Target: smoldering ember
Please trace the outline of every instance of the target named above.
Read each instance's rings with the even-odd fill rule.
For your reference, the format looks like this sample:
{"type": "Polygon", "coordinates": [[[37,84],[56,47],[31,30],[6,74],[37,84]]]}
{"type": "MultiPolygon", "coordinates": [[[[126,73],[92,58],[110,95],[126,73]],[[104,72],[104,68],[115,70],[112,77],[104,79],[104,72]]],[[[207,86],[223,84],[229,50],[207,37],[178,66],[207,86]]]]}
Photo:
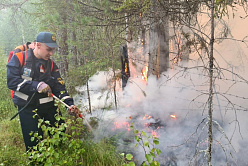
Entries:
{"type": "MultiPolygon", "coordinates": [[[[160,74],[158,79],[155,75],[150,75],[147,80],[147,73],[149,64],[148,55],[148,50],[144,50],[142,46],[142,41],[128,44],[129,67],[130,77],[123,89],[121,80],[117,80],[116,84],[117,94],[117,108],[115,108],[113,91],[110,90],[114,84],[113,79],[113,72],[109,71],[98,73],[91,78],[89,84],[92,107],[92,114],[87,114],[86,118],[90,121],[94,121],[94,136],[95,142],[106,137],[115,140],[119,152],[134,154],[134,159],[140,163],[145,160],[145,149],[141,146],[135,147],[136,142],[134,138],[135,134],[130,127],[132,124],[139,132],[143,131],[152,137],[158,137],[159,141],[159,145],[153,145],[163,152],[156,159],[162,165],[207,165],[207,150],[209,145],[208,138],[208,111],[207,107],[209,85],[208,74],[203,72],[202,68],[190,68],[196,66],[201,66],[202,64],[194,54],[190,53],[188,60],[174,59],[177,63],[174,66],[172,62],[168,70],[160,74]]],[[[221,76],[215,75],[215,79],[213,101],[213,124],[212,165],[248,165],[247,152],[248,138],[246,114],[247,114],[247,83],[234,74],[222,71],[221,76]]],[[[230,67],[230,70],[235,71],[247,79],[247,66],[243,65],[247,58],[241,56],[233,59],[231,55],[248,48],[234,41],[226,41],[216,46],[218,52],[224,53],[225,57],[220,56],[216,56],[216,60],[220,66],[230,67]],[[238,47],[230,47],[234,45],[238,47]]],[[[77,103],[83,105],[87,105],[87,101],[86,86],[76,88],[80,95],[77,96],[77,103]]],[[[233,30],[233,35],[240,35],[243,31],[236,26],[233,30]]],[[[238,20],[230,20],[230,26],[234,22],[238,20]]],[[[174,48],[170,46],[170,50],[172,53],[174,48]]],[[[174,56],[170,54],[170,60],[174,56]]]]}
{"type": "Polygon", "coordinates": [[[248,166],[248,122],[247,118],[248,108],[248,66],[248,0],[231,1],[225,0],[166,0],[162,1],[158,0],[91,0],[87,1],[59,0],[1,0],[0,7],[0,47],[2,58],[1,82],[0,151],[0,166],[13,165],[94,165],[100,166],[113,165],[132,166],[136,165],[149,166],[248,166]]]}

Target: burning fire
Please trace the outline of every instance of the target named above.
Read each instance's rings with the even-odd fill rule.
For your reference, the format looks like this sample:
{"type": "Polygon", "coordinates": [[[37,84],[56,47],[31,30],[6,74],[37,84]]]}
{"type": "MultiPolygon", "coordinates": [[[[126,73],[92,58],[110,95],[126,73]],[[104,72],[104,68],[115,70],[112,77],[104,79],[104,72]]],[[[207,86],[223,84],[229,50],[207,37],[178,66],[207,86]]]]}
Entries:
{"type": "Polygon", "coordinates": [[[151,132],[153,137],[159,138],[159,136],[157,132],[157,131],[154,130],[151,132]]]}
{"type": "Polygon", "coordinates": [[[125,73],[128,73],[128,67],[126,62],[125,65],[125,73]]]}
{"type": "Polygon", "coordinates": [[[152,118],[153,117],[146,114],[145,115],[143,118],[143,120],[149,119],[148,120],[152,118]]]}
{"type": "MultiPolygon", "coordinates": [[[[151,123],[147,122],[149,120],[153,118],[152,116],[145,114],[142,119],[145,122],[141,123],[143,124],[145,128],[144,128],[146,132],[151,134],[154,137],[158,138],[161,136],[158,134],[158,130],[163,127],[159,126],[157,126],[154,130],[154,124],[152,127],[151,123]]],[[[131,122],[123,121],[125,122],[118,122],[116,121],[112,124],[114,124],[114,126],[113,130],[124,129],[128,131],[128,132],[131,131],[130,127],[131,122]]],[[[134,117],[130,116],[126,118],[129,120],[133,120],[133,118],[134,117]]],[[[175,114],[174,117],[176,118],[175,114]]]]}
{"type": "Polygon", "coordinates": [[[129,132],[130,130],[130,126],[128,122],[121,122],[123,123],[114,122],[115,129],[119,129],[124,128],[128,130],[129,132]]]}
{"type": "Polygon", "coordinates": [[[170,115],[171,119],[176,119],[177,118],[176,115],[170,115]]]}
{"type": "Polygon", "coordinates": [[[142,70],[142,74],[141,72],[142,76],[142,80],[147,81],[148,76],[147,78],[148,70],[148,66],[145,66],[142,70]]]}
{"type": "Polygon", "coordinates": [[[177,56],[177,58],[176,56],[173,60],[173,64],[176,64],[180,62],[181,60],[181,58],[177,56]]]}

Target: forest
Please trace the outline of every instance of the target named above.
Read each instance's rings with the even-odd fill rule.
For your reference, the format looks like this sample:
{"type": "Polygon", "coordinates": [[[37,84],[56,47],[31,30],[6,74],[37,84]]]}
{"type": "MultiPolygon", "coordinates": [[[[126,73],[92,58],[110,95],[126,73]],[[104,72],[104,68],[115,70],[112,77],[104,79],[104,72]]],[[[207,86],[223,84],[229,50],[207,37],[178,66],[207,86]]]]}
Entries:
{"type": "Polygon", "coordinates": [[[248,108],[248,77],[247,73],[248,51],[248,8],[246,0],[92,0],[0,0],[0,66],[1,86],[0,123],[0,166],[39,165],[91,165],[104,166],[109,165],[132,166],[136,165],[165,166],[198,166],[202,165],[235,166],[248,165],[248,160],[246,156],[248,152],[248,121],[246,120],[248,108]],[[39,119],[39,125],[45,133],[54,133],[48,136],[41,136],[36,133],[30,133],[40,142],[31,150],[26,153],[21,129],[19,117],[9,120],[18,112],[13,103],[7,85],[6,68],[9,52],[13,50],[18,46],[35,40],[38,32],[50,32],[56,35],[58,47],[51,58],[58,66],[68,91],[73,98],[75,103],[80,109],[83,118],[76,118],[68,114],[65,104],[60,101],[55,102],[64,116],[57,115],[56,120],[64,119],[66,123],[56,126],[49,126],[49,122],[39,119]]]}

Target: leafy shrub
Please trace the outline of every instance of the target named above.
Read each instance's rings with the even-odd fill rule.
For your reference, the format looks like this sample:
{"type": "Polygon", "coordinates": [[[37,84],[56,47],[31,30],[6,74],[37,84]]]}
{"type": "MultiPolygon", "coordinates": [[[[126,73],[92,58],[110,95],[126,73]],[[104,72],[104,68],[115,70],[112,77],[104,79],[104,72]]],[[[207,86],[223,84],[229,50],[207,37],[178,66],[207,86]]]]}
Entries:
{"type": "MultiPolygon", "coordinates": [[[[135,147],[140,146],[141,146],[144,151],[145,158],[146,160],[142,162],[141,166],[158,166],[160,165],[158,161],[154,160],[161,154],[161,150],[155,147],[155,146],[159,144],[159,138],[156,137],[152,135],[152,136],[147,135],[147,133],[143,131],[140,131],[134,128],[134,127],[133,123],[130,127],[130,129],[132,129],[134,131],[136,144],[135,147]]],[[[131,154],[121,154],[126,162],[122,165],[125,166],[135,166],[135,163],[131,160],[133,160],[133,155],[131,154]]]]}
{"type": "MultiPolygon", "coordinates": [[[[110,165],[121,165],[121,160],[120,156],[115,153],[115,148],[108,144],[104,143],[99,143],[97,144],[91,141],[91,138],[88,139],[88,134],[83,124],[83,119],[77,118],[76,120],[72,119],[67,120],[67,122],[60,125],[56,124],[54,127],[50,125],[50,121],[44,121],[43,119],[39,119],[39,126],[45,134],[42,136],[38,135],[38,133],[32,133],[33,135],[32,139],[34,140],[35,138],[39,140],[39,143],[27,154],[30,159],[30,163],[37,165],[43,165],[47,166],[54,165],[71,165],[75,166],[80,165],[97,165],[101,166],[110,165]]],[[[57,122],[59,121],[64,118],[58,115],[56,117],[57,122]]]]}
{"type": "MultiPolygon", "coordinates": [[[[44,121],[44,119],[39,119],[38,127],[40,127],[44,134],[42,136],[37,133],[30,133],[34,136],[30,139],[34,142],[35,138],[40,142],[35,146],[28,152],[28,156],[33,164],[40,165],[44,164],[48,166],[53,164],[62,165],[82,165],[82,155],[85,151],[82,142],[83,141],[74,136],[81,134],[82,128],[76,127],[75,125],[71,126],[72,134],[70,135],[65,132],[68,125],[74,121],[72,121],[59,125],[59,121],[64,118],[57,114],[55,126],[52,126],[49,121],[44,121]]],[[[82,122],[82,119],[78,118],[77,121],[82,122]]]]}

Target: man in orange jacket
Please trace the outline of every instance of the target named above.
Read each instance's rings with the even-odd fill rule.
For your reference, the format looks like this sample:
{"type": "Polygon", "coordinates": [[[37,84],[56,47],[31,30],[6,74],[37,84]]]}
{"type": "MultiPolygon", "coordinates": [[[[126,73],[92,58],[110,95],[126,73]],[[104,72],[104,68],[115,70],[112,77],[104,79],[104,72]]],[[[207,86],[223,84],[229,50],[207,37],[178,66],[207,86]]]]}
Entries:
{"type": "MultiPolygon", "coordinates": [[[[50,58],[53,54],[55,50],[58,46],[54,35],[48,32],[42,32],[37,35],[34,49],[29,49],[23,53],[23,52],[15,53],[7,65],[7,84],[9,89],[15,91],[13,99],[14,104],[18,106],[18,110],[20,119],[25,146],[27,151],[38,143],[38,140],[31,141],[30,131],[38,132],[40,135],[44,135],[42,129],[38,127],[38,118],[33,111],[33,110],[37,109],[37,113],[41,119],[44,119],[45,121],[49,121],[52,126],[55,126],[57,122],[54,116],[59,113],[61,116],[61,112],[57,112],[57,107],[53,98],[50,94],[54,94],[56,96],[70,107],[68,114],[75,115],[81,112],[74,104],[73,98],[69,96],[64,83],[60,75],[58,67],[50,58]]],[[[64,123],[64,121],[60,119],[59,124],[64,123]]]]}

